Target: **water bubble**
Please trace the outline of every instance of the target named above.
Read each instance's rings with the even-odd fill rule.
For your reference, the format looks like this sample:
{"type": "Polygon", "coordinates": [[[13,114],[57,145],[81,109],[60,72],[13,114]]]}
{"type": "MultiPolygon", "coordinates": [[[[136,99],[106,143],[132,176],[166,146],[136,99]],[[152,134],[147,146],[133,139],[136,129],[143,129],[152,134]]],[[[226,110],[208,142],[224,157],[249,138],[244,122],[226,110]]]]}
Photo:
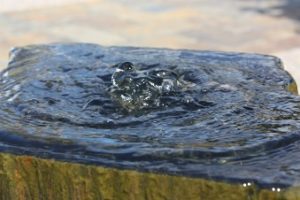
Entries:
{"type": "Polygon", "coordinates": [[[133,64],[128,62],[118,64],[116,69],[112,76],[112,85],[110,89],[110,94],[113,100],[126,110],[131,112],[143,109],[156,108],[162,105],[167,106],[166,104],[161,101],[164,96],[169,96],[171,92],[179,92],[180,88],[177,85],[178,75],[174,72],[170,70],[147,70],[137,69],[133,64]]]}

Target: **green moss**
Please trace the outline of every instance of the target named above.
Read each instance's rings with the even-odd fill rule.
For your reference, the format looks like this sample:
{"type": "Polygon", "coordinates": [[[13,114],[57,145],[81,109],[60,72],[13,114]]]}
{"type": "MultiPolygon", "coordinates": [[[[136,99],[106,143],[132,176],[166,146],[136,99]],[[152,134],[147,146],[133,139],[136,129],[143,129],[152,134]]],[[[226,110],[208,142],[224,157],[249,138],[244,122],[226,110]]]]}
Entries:
{"type": "Polygon", "coordinates": [[[293,94],[298,95],[298,91],[296,82],[295,81],[291,82],[291,83],[287,85],[287,90],[293,94]]]}
{"type": "Polygon", "coordinates": [[[55,200],[64,199],[68,199],[72,200],[81,199],[87,200],[92,199],[106,200],[113,199],[132,200],[153,199],[158,200],[162,199],[171,200],[181,199],[214,200],[218,199],[227,200],[235,200],[251,199],[264,200],[287,199],[294,200],[300,197],[297,188],[292,188],[279,193],[272,192],[268,190],[260,190],[254,186],[244,188],[242,185],[211,181],[193,178],[145,173],[127,170],[122,170],[78,164],[68,163],[36,158],[28,156],[18,156],[2,153],[0,156],[0,198],[5,200],[10,199],[51,199],[55,200]]]}

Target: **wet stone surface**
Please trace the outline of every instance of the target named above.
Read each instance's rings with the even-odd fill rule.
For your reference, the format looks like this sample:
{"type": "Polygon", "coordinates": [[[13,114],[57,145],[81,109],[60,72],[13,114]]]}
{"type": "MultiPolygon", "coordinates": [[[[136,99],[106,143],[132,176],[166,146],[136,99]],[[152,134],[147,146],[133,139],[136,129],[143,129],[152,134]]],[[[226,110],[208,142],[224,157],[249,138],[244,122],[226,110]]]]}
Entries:
{"type": "Polygon", "coordinates": [[[237,182],[253,182],[264,187],[298,185],[300,180],[300,140],[299,127],[300,98],[287,90],[294,80],[283,70],[280,60],[275,57],[251,54],[123,47],[103,47],[91,44],[54,44],[23,47],[14,49],[11,53],[11,59],[7,68],[0,75],[0,149],[6,152],[35,155],[42,157],[145,171],[182,175],[237,182]]]}

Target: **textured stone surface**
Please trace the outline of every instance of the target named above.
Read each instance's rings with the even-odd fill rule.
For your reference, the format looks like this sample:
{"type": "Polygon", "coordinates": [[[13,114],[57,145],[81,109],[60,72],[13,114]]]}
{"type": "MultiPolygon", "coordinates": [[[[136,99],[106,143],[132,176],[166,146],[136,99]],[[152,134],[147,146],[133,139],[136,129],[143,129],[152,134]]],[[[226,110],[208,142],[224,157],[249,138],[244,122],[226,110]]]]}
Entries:
{"type": "Polygon", "coordinates": [[[107,168],[85,165],[60,162],[52,160],[46,160],[28,156],[16,156],[0,153],[0,168],[1,172],[0,177],[0,199],[25,199],[38,200],[42,199],[57,200],[71,199],[82,200],[141,200],[145,199],[150,200],[180,200],[184,199],[195,200],[267,200],[297,200],[299,196],[299,187],[291,188],[285,190],[280,187],[280,192],[275,191],[257,188],[252,183],[232,184],[185,177],[164,175],[148,173],[140,173],[135,171],[111,169],[107,168]]]}
{"type": "Polygon", "coordinates": [[[278,58],[255,54],[160,49],[125,47],[106,47],[90,44],[54,44],[23,47],[12,50],[8,68],[1,73],[0,98],[0,107],[1,149],[8,152],[87,163],[146,171],[241,182],[252,182],[265,187],[298,185],[300,176],[298,155],[300,138],[299,131],[299,97],[292,94],[287,88],[293,88],[296,93],[293,80],[282,68],[282,64],[278,58]],[[140,69],[154,70],[161,69],[173,70],[185,82],[189,82],[190,86],[178,92],[159,97],[171,102],[143,111],[137,115],[124,112],[111,98],[107,89],[111,87],[111,77],[115,70],[115,65],[128,60],[140,69]]]}

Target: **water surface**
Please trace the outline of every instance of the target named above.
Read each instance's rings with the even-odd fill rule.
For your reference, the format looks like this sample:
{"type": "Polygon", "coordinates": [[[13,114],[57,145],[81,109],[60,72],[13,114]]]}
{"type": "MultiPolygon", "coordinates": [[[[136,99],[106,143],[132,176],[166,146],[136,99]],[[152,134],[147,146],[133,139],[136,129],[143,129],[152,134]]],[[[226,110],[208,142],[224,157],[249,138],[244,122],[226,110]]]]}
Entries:
{"type": "Polygon", "coordinates": [[[0,126],[1,150],[21,154],[27,154],[76,162],[88,163],[130,169],[238,182],[253,182],[264,187],[284,187],[298,184],[300,179],[300,169],[299,98],[286,89],[294,81],[282,68],[280,60],[274,57],[251,54],[155,49],[146,49],[123,47],[113,47],[105,48],[100,46],[87,44],[52,45],[31,46],[13,50],[8,68],[1,73],[0,83],[0,126]]]}

